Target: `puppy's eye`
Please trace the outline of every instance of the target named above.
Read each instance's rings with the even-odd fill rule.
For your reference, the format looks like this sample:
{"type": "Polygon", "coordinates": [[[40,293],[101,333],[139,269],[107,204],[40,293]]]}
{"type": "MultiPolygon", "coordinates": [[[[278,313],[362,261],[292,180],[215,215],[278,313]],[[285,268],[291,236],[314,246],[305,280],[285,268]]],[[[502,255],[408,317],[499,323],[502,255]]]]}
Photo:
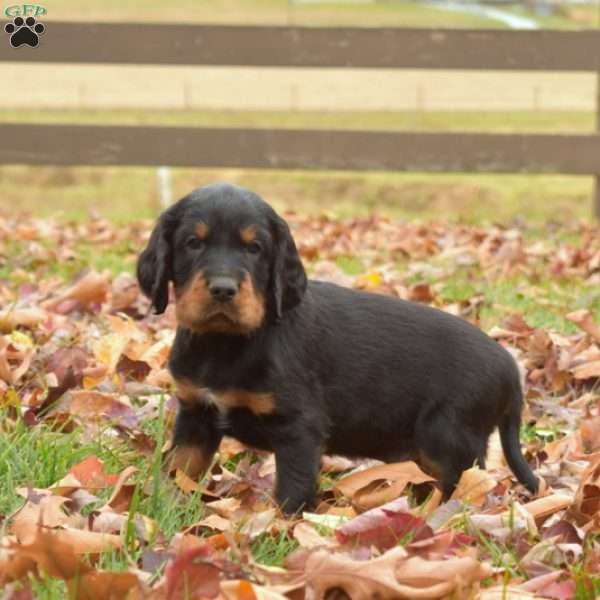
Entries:
{"type": "Polygon", "coordinates": [[[260,253],[262,249],[261,245],[257,242],[250,242],[252,243],[246,245],[246,251],[251,254],[258,254],[260,253]]]}
{"type": "Polygon", "coordinates": [[[205,245],[205,242],[197,237],[198,236],[190,236],[186,241],[186,247],[191,248],[189,249],[199,250],[203,249],[205,245]]]}

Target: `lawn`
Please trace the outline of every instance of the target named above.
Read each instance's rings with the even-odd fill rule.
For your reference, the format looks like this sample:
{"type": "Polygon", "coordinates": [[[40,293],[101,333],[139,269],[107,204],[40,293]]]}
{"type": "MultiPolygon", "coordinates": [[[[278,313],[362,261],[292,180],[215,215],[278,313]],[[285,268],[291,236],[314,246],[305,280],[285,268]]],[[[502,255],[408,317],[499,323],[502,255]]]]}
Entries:
{"type": "Polygon", "coordinates": [[[451,501],[442,504],[436,486],[412,463],[367,468],[345,479],[360,463],[334,458],[323,463],[318,507],[297,519],[283,519],[270,501],[275,472],[272,458],[226,439],[208,475],[200,484],[179,472],[171,479],[160,468],[176,407],[165,363],[174,324],[171,307],[164,316],[151,315],[132,278],[137,254],[143,247],[152,222],[138,220],[117,226],[105,220],[11,217],[0,220],[0,334],[0,479],[0,540],[0,582],[8,599],[19,592],[50,600],[66,598],[104,599],[110,586],[115,598],[181,599],[198,597],[193,592],[221,598],[282,598],[285,590],[306,588],[321,598],[332,585],[356,593],[356,572],[363,573],[360,591],[417,594],[415,585],[437,598],[434,586],[444,586],[444,595],[526,597],[534,589],[541,597],[591,599],[600,591],[597,508],[600,417],[597,392],[600,332],[594,322],[599,313],[600,236],[596,227],[577,222],[516,223],[509,227],[451,222],[442,215],[418,223],[373,216],[346,218],[287,214],[309,274],[341,284],[431,304],[472,321],[510,349],[524,371],[526,399],[522,439],[527,458],[545,482],[538,500],[533,500],[513,481],[492,441],[486,471],[470,469],[451,501]],[[419,583],[406,573],[419,571],[419,583]]]}
{"type": "Polygon", "coordinates": [[[430,27],[504,27],[498,21],[483,17],[453,13],[415,2],[400,2],[393,0],[369,3],[327,2],[320,3],[310,2],[303,3],[284,0],[204,0],[200,2],[189,0],[177,3],[177,10],[157,0],[111,0],[100,3],[88,2],[81,4],[68,0],[54,0],[48,8],[48,16],[54,19],[72,20],[124,21],[205,23],[304,25],[323,26],[330,25],[430,27]]]}
{"type": "MultiPolygon", "coordinates": [[[[122,21],[129,20],[153,22],[159,21],[196,23],[200,22],[238,24],[282,24],[324,26],[328,25],[351,26],[375,26],[504,28],[503,24],[494,19],[444,10],[413,1],[401,0],[379,0],[371,2],[349,2],[330,0],[319,2],[306,2],[290,0],[204,0],[200,3],[189,0],[177,3],[177,10],[157,0],[133,0],[77,3],[72,0],[54,0],[48,7],[48,16],[53,19],[68,20],[122,21]]],[[[550,15],[536,14],[518,4],[512,5],[500,4],[499,8],[538,20],[542,27],[555,28],[582,28],[597,27],[598,13],[596,7],[580,5],[560,8],[550,15]]]]}

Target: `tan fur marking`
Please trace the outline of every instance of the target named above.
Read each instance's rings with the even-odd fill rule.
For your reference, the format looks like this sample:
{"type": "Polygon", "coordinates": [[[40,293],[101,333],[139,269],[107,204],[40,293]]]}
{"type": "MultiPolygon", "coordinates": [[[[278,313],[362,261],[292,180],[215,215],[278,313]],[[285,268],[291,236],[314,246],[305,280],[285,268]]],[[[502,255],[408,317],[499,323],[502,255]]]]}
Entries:
{"type": "Polygon", "coordinates": [[[184,327],[188,328],[192,328],[194,323],[198,320],[198,314],[209,301],[210,297],[206,283],[206,281],[201,273],[197,273],[189,284],[182,289],[175,289],[176,303],[176,318],[178,323],[184,327]]]}
{"type": "Polygon", "coordinates": [[[205,388],[201,388],[190,381],[186,379],[179,379],[175,381],[176,387],[175,395],[183,404],[193,404],[201,401],[206,392],[205,388]]]}
{"type": "Polygon", "coordinates": [[[255,414],[260,415],[269,414],[275,411],[275,401],[274,396],[270,393],[259,393],[238,389],[231,389],[220,391],[213,391],[205,387],[199,386],[187,379],[177,379],[175,396],[184,404],[207,403],[213,403],[222,411],[235,408],[246,408],[255,414]]]}
{"type": "Polygon", "coordinates": [[[237,389],[225,390],[227,391],[218,392],[214,394],[217,405],[225,409],[238,408],[246,408],[255,414],[262,415],[273,413],[275,409],[275,400],[273,395],[269,393],[256,393],[237,389]]]}
{"type": "Polygon", "coordinates": [[[196,236],[201,240],[203,240],[207,238],[209,232],[209,228],[207,224],[201,221],[196,224],[195,229],[196,236]]]}
{"type": "Polygon", "coordinates": [[[241,229],[240,234],[241,238],[244,243],[248,244],[255,241],[257,231],[255,226],[251,225],[241,229]]]}
{"type": "Polygon", "coordinates": [[[265,303],[264,299],[255,289],[249,275],[246,275],[240,286],[239,292],[236,297],[236,302],[239,308],[239,323],[249,332],[258,328],[261,324],[265,315],[265,303]]]}
{"type": "Polygon", "coordinates": [[[208,318],[213,301],[210,295],[206,281],[201,272],[197,274],[184,288],[175,288],[176,304],[175,312],[178,325],[200,334],[211,332],[230,334],[249,334],[260,326],[265,316],[265,304],[264,299],[254,288],[251,278],[247,275],[240,285],[239,291],[229,306],[222,307],[226,314],[214,314],[208,318]]]}
{"type": "Polygon", "coordinates": [[[207,471],[212,462],[212,456],[207,456],[200,448],[193,446],[179,446],[172,449],[167,459],[167,468],[170,473],[178,469],[182,471],[192,479],[197,479],[207,471]]]}

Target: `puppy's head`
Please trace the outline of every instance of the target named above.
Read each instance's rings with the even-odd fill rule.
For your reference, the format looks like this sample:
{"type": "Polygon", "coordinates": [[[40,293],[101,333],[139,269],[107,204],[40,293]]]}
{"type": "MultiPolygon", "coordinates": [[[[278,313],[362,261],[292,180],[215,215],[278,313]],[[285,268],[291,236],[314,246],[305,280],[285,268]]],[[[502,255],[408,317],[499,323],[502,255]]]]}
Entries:
{"type": "Polygon", "coordinates": [[[150,298],[157,313],[163,312],[167,306],[169,282],[173,281],[176,300],[176,313],[178,324],[197,333],[249,334],[259,328],[268,317],[277,320],[301,301],[307,284],[306,275],[287,224],[270,206],[254,193],[230,184],[213,184],[194,191],[171,207],[161,215],[146,248],[139,257],[137,272],[140,288],[150,298]]]}

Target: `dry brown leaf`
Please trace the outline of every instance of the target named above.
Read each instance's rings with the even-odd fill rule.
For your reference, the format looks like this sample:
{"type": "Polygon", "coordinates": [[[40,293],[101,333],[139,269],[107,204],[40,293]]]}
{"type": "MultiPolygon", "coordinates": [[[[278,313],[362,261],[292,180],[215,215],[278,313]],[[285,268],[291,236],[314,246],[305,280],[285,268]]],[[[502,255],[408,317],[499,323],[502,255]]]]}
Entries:
{"type": "Polygon", "coordinates": [[[356,461],[340,456],[323,455],[321,459],[321,470],[324,472],[341,472],[349,470],[353,468],[357,465],[356,461]]]}
{"type": "Polygon", "coordinates": [[[232,521],[224,518],[216,514],[212,514],[186,528],[183,532],[185,534],[203,528],[221,532],[233,530],[233,525],[232,521]]]}
{"type": "Polygon", "coordinates": [[[451,497],[472,505],[481,507],[484,503],[488,492],[495,488],[498,482],[485,471],[477,467],[473,467],[462,473],[461,477],[451,497]]]}
{"type": "Polygon", "coordinates": [[[287,600],[288,596],[267,587],[257,585],[245,580],[232,580],[221,582],[221,592],[225,600],[287,600]]]}
{"type": "Polygon", "coordinates": [[[507,466],[502,447],[500,438],[499,431],[496,429],[489,438],[487,454],[485,461],[487,470],[505,469],[507,466]]]}
{"type": "Polygon", "coordinates": [[[234,438],[230,437],[224,437],[220,444],[218,452],[219,452],[220,459],[223,463],[235,456],[248,450],[248,447],[234,438]]]}
{"type": "Polygon", "coordinates": [[[128,510],[134,491],[134,485],[126,485],[127,481],[135,474],[139,471],[135,466],[129,466],[122,471],[115,483],[113,491],[111,495],[104,506],[101,510],[110,508],[115,511],[124,511],[128,510]]]}
{"type": "Polygon", "coordinates": [[[597,360],[577,365],[572,370],[573,377],[577,380],[583,380],[592,378],[596,378],[600,377],[600,360],[597,360]]]}
{"type": "Polygon", "coordinates": [[[576,492],[573,506],[576,516],[581,524],[592,519],[600,510],[600,462],[596,462],[591,464],[582,474],[579,485],[576,492]]]}
{"type": "Polygon", "coordinates": [[[63,292],[57,297],[41,303],[42,308],[64,314],[71,311],[76,308],[89,309],[96,305],[100,305],[106,300],[110,286],[109,280],[110,276],[108,273],[99,273],[90,271],[70,287],[63,292]]]}
{"type": "Polygon", "coordinates": [[[600,415],[592,418],[583,420],[580,425],[579,430],[579,437],[581,444],[581,449],[584,454],[591,454],[600,449],[600,415]]]}
{"type": "Polygon", "coordinates": [[[303,521],[294,526],[293,532],[293,537],[297,540],[301,547],[308,548],[313,548],[322,546],[327,547],[335,545],[333,539],[329,537],[325,537],[318,533],[314,526],[308,522],[303,521]]]}
{"type": "Polygon", "coordinates": [[[133,591],[137,589],[141,591],[140,583],[136,575],[130,572],[91,571],[68,581],[69,596],[75,600],[129,600],[133,591]]]}
{"type": "Polygon", "coordinates": [[[354,547],[360,545],[369,547],[373,546],[381,550],[390,548],[409,535],[416,541],[431,537],[434,533],[421,517],[417,517],[410,513],[410,506],[407,497],[401,497],[384,505],[369,510],[361,514],[337,528],[335,534],[338,541],[342,544],[348,544],[354,547]]]}
{"type": "Polygon", "coordinates": [[[65,512],[64,506],[69,500],[68,498],[52,495],[48,495],[41,498],[36,502],[28,501],[14,514],[11,526],[11,532],[15,534],[21,543],[30,543],[35,539],[39,531],[39,526],[41,525],[52,528],[65,526],[80,527],[85,526],[85,519],[79,515],[75,514],[70,515],[65,512]]]}
{"type": "Polygon", "coordinates": [[[0,540],[0,587],[12,581],[18,581],[34,569],[36,564],[33,558],[23,555],[18,552],[18,546],[13,550],[9,549],[14,542],[8,536],[0,540]]]}
{"type": "Polygon", "coordinates": [[[31,308],[9,308],[0,311],[0,333],[9,333],[20,326],[33,329],[48,318],[48,313],[36,306],[31,308]]]}
{"type": "Polygon", "coordinates": [[[583,309],[570,313],[565,316],[566,319],[571,321],[593,338],[596,342],[600,342],[600,327],[594,321],[592,313],[586,309],[583,309]]]}
{"type": "Polygon", "coordinates": [[[206,508],[223,517],[229,519],[233,518],[240,508],[241,506],[241,499],[230,497],[212,501],[206,504],[206,508]]]}
{"type": "Polygon", "coordinates": [[[573,504],[573,497],[565,494],[553,494],[544,497],[538,498],[530,502],[523,505],[523,508],[533,516],[537,520],[541,520],[559,511],[567,508],[573,504]]]}
{"type": "Polygon", "coordinates": [[[396,547],[379,557],[368,561],[360,561],[354,560],[345,555],[332,552],[328,550],[316,550],[306,560],[307,597],[316,600],[324,600],[328,591],[337,588],[344,590],[350,598],[377,598],[381,600],[404,599],[410,600],[435,599],[471,588],[483,579],[491,575],[493,569],[471,557],[450,557],[443,560],[425,560],[419,557],[408,557],[406,551],[400,547],[396,547]]]}
{"type": "Polygon", "coordinates": [[[193,479],[186,474],[183,470],[177,468],[175,472],[175,477],[174,479],[177,486],[184,492],[190,494],[196,492],[199,488],[198,482],[193,479]]]}
{"type": "Polygon", "coordinates": [[[375,466],[349,475],[338,481],[334,488],[338,492],[347,497],[352,499],[354,507],[358,510],[367,510],[385,503],[400,496],[408,484],[420,484],[435,481],[432,477],[423,472],[416,463],[409,461],[394,463],[375,466]]]}
{"type": "Polygon", "coordinates": [[[91,567],[77,558],[75,551],[69,544],[60,538],[56,531],[50,531],[38,526],[31,536],[28,542],[19,544],[13,544],[9,547],[19,556],[32,560],[50,576],[66,580],[79,576],[91,571],[91,567]]]}
{"type": "Polygon", "coordinates": [[[94,554],[115,549],[121,547],[122,542],[120,536],[116,535],[102,534],[84,529],[86,521],[80,514],[66,515],[61,508],[68,499],[51,495],[41,498],[39,503],[28,502],[17,512],[12,521],[11,530],[21,544],[34,544],[40,535],[40,528],[50,527],[57,543],[68,545],[74,554],[94,554]]]}
{"type": "Polygon", "coordinates": [[[253,514],[244,522],[239,531],[242,535],[247,535],[250,539],[254,539],[264,533],[270,530],[275,524],[277,514],[277,510],[273,508],[257,513],[253,514]]]}
{"type": "Polygon", "coordinates": [[[478,596],[479,600],[533,600],[541,598],[535,594],[522,589],[516,586],[507,586],[503,585],[498,587],[489,588],[482,590],[478,596]]]}

